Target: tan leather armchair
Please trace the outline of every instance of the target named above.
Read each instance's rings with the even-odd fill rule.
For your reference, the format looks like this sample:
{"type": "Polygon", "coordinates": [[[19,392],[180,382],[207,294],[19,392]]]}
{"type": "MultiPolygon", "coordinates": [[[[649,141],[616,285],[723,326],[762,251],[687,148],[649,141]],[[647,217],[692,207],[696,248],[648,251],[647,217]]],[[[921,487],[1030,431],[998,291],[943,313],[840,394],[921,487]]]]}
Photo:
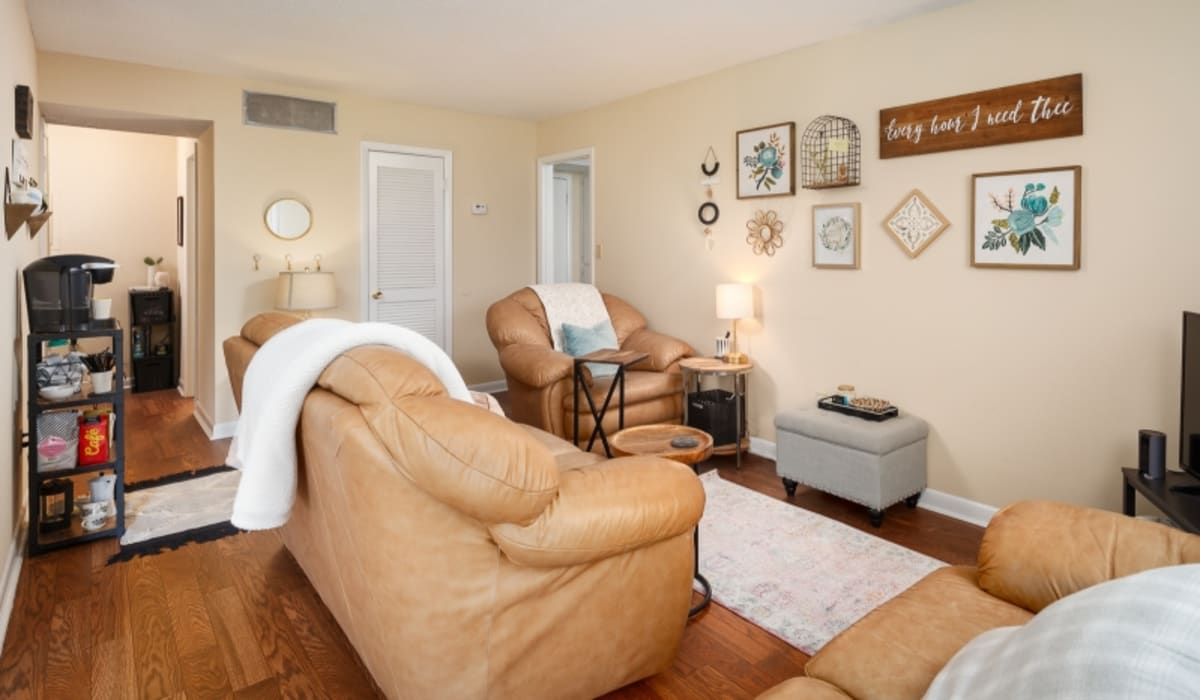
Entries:
{"type": "MultiPolygon", "coordinates": [[[[565,439],[572,439],[574,413],[578,411],[581,440],[590,435],[595,425],[584,398],[575,407],[573,395],[573,357],[554,350],[544,308],[536,294],[527,286],[491,305],[486,316],[488,333],[499,354],[499,361],[506,375],[512,418],[519,422],[538,427],[565,439]]],[[[695,354],[690,345],[680,340],[648,329],[645,317],[630,305],[614,295],[602,294],[621,348],[646,352],[650,358],[626,371],[625,426],[659,423],[679,423],[682,417],[682,385],[678,361],[695,354]]],[[[594,379],[585,371],[586,381],[597,403],[601,402],[612,379],[594,379]]],[[[609,436],[617,430],[618,420],[614,396],[612,409],[605,415],[604,427],[609,436]]]]}
{"type": "MultiPolygon", "coordinates": [[[[297,498],[290,519],[281,531],[284,541],[384,692],[391,698],[592,698],[664,669],[672,662],[685,625],[691,597],[693,557],[692,533],[703,510],[705,493],[688,467],[658,458],[601,459],[542,431],[517,424],[474,405],[450,399],[433,373],[403,353],[382,347],[361,347],[341,355],[328,366],[304,402],[299,428],[300,462],[297,498]]],[[[223,344],[231,380],[240,405],[242,377],[259,344],[298,319],[270,312],[254,318],[223,344]]]]}
{"type": "Polygon", "coordinates": [[[1056,600],[1105,581],[1164,566],[1200,562],[1200,538],[1165,526],[1109,512],[1046,501],[1021,501],[1003,509],[989,522],[980,549],[977,565],[939,568],[835,637],[806,664],[805,677],[790,679],[759,696],[760,700],[846,700],[902,700],[922,698],[941,669],[968,642],[985,631],[1002,626],[1023,625],[1056,600]]]}

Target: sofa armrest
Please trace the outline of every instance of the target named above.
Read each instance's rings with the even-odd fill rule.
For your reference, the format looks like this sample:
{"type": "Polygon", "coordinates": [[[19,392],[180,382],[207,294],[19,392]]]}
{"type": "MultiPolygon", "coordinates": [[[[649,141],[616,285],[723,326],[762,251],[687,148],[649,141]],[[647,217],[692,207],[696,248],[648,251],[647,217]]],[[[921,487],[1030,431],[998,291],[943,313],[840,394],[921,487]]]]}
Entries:
{"type": "Polygon", "coordinates": [[[1049,501],[1021,501],[1004,508],[993,517],[985,532],[979,554],[979,586],[988,593],[1036,613],[1056,600],[1093,585],[1148,569],[1178,564],[1200,562],[1200,537],[1158,524],[1110,512],[1049,501]]]}
{"type": "Polygon", "coordinates": [[[688,466],[656,457],[625,457],[561,473],[557,497],[536,520],[526,525],[502,524],[490,526],[492,535],[505,555],[519,565],[546,568],[582,564],[641,548],[691,531],[698,523],[704,509],[705,495],[699,480],[688,466]]]}
{"type": "Polygon", "coordinates": [[[537,388],[546,387],[564,378],[569,378],[573,370],[573,358],[567,354],[556,351],[550,346],[519,343],[503,347],[499,353],[499,361],[505,372],[523,384],[537,388]]]}
{"type": "MultiPolygon", "coordinates": [[[[646,361],[651,369],[661,372],[666,370],[679,359],[692,356],[694,352],[690,345],[683,341],[670,336],[643,328],[633,331],[627,338],[620,349],[644,352],[650,355],[646,361]]],[[[645,369],[646,365],[639,365],[638,369],[645,369]]]]}

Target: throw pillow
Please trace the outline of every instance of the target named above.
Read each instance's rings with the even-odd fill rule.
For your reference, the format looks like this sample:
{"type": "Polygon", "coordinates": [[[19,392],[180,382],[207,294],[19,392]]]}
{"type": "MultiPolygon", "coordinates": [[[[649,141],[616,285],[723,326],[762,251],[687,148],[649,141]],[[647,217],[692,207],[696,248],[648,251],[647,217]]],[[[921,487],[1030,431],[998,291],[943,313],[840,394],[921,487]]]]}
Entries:
{"type": "MultiPolygon", "coordinates": [[[[578,326],[567,323],[562,324],[564,347],[565,352],[573,357],[579,357],[601,349],[620,349],[614,328],[609,320],[604,320],[591,327],[578,326]]],[[[594,378],[609,377],[615,374],[617,370],[616,365],[607,364],[587,363],[588,368],[594,378]]]]}
{"type": "Polygon", "coordinates": [[[933,680],[924,700],[968,698],[975,700],[1092,700],[1193,698],[1200,685],[1200,648],[1196,643],[1196,631],[1200,629],[1200,563],[1155,569],[1100,584],[1066,597],[1045,608],[1024,626],[999,628],[983,633],[964,646],[933,680]]]}

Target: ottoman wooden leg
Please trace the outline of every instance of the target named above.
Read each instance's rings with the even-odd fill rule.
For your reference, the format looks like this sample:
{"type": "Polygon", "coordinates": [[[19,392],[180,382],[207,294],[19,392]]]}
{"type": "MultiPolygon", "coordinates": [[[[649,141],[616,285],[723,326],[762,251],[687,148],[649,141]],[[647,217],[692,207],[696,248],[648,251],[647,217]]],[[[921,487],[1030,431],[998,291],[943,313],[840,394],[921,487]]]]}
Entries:
{"type": "Polygon", "coordinates": [[[786,477],[782,477],[782,481],[788,497],[794,497],[798,484],[799,483],[786,477]]]}
{"type": "Polygon", "coordinates": [[[882,510],[874,509],[869,509],[870,524],[874,527],[879,528],[881,525],[883,520],[884,514],[882,510]]]}

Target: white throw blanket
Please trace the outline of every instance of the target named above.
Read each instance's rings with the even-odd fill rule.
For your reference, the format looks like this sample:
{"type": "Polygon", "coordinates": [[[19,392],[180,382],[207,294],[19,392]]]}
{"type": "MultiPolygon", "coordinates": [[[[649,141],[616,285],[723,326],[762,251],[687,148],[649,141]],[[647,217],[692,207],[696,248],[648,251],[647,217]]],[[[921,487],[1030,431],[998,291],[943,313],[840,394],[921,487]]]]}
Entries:
{"type": "Polygon", "coordinates": [[[541,301],[547,317],[547,323],[551,332],[553,347],[556,351],[564,352],[564,344],[562,327],[563,323],[590,328],[604,321],[610,320],[608,311],[598,290],[591,284],[563,283],[564,284],[529,285],[541,301]]]}
{"type": "Polygon", "coordinates": [[[226,463],[241,470],[242,476],[234,504],[231,522],[240,529],[255,530],[279,527],[287,521],[295,497],[297,478],[297,458],[295,450],[295,433],[303,401],[327,365],[343,352],[362,345],[386,345],[402,351],[428,367],[444,385],[452,398],[473,403],[472,396],[450,358],[434,343],[410,329],[383,323],[355,323],[334,319],[315,319],[299,323],[278,333],[261,346],[252,358],[243,380],[242,409],[226,463]]]}

